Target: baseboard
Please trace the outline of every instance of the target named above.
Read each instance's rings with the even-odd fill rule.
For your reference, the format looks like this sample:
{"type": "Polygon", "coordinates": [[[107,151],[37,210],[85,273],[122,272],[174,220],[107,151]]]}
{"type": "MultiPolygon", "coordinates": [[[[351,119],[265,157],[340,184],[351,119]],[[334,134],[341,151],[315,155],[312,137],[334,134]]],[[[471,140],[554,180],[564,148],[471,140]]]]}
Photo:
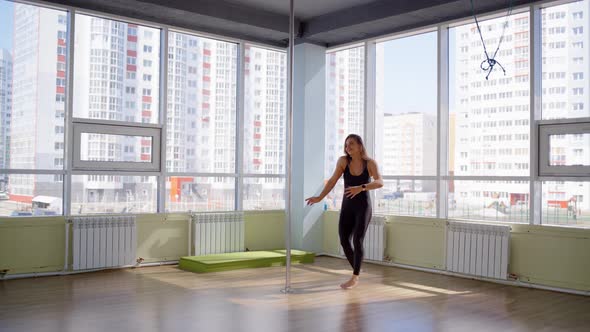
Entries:
{"type": "Polygon", "coordinates": [[[71,275],[75,274],[95,272],[107,270],[118,269],[132,268],[145,267],[167,265],[171,265],[178,264],[178,260],[174,260],[170,261],[165,261],[157,262],[145,263],[134,265],[129,265],[113,267],[97,269],[82,270],[76,271],[65,271],[43,272],[24,273],[18,274],[7,274],[3,276],[0,276],[0,280],[9,280],[14,279],[33,278],[37,277],[58,276],[71,275]]]}

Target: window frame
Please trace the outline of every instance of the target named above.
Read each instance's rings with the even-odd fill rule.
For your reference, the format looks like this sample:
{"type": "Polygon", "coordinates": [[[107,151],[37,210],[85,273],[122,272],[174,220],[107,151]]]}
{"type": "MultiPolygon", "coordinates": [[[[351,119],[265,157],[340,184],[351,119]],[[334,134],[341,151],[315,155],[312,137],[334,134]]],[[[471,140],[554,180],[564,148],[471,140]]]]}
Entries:
{"type": "MultiPolygon", "coordinates": [[[[404,37],[425,32],[429,29],[438,29],[439,33],[438,50],[438,121],[437,125],[438,141],[437,175],[432,177],[382,176],[386,180],[413,179],[436,179],[438,200],[436,218],[447,219],[449,214],[448,189],[449,181],[458,180],[483,181],[529,181],[529,212],[528,225],[542,225],[541,217],[542,201],[542,182],[547,181],[587,181],[590,177],[589,171],[572,177],[571,171],[565,175],[539,176],[539,136],[538,123],[542,118],[541,84],[542,78],[542,29],[541,20],[542,9],[575,2],[570,0],[558,1],[518,5],[513,8],[512,14],[528,12],[529,37],[528,41],[529,55],[529,64],[528,77],[530,85],[528,89],[528,96],[529,154],[529,176],[457,176],[449,173],[448,154],[450,148],[448,142],[449,128],[449,84],[448,80],[449,72],[449,42],[448,29],[462,25],[472,23],[471,18],[460,18],[455,20],[370,38],[345,45],[341,45],[327,49],[326,53],[364,44],[367,48],[374,47],[375,43],[385,40],[404,37]]],[[[366,100],[365,116],[368,121],[375,121],[375,107],[371,100],[366,100]]],[[[366,65],[373,70],[366,70],[366,91],[375,83],[376,75],[374,66],[366,65]]],[[[506,10],[499,10],[477,17],[482,21],[506,16],[506,10]]],[[[371,130],[366,132],[365,142],[373,142],[375,138],[371,130]]],[[[368,96],[374,99],[374,91],[368,91],[368,96]]],[[[376,61],[367,56],[366,62],[376,61]]],[[[569,121],[578,122],[581,118],[577,118],[569,121]]],[[[368,150],[372,152],[373,146],[367,146],[368,150]]],[[[476,223],[480,220],[465,220],[476,223]]]]}
{"type": "MultiPolygon", "coordinates": [[[[199,36],[237,43],[239,56],[237,61],[238,89],[237,97],[238,116],[236,137],[243,137],[243,123],[239,120],[243,110],[244,101],[243,96],[243,47],[246,43],[260,47],[273,49],[272,47],[242,40],[173,27],[164,24],[156,23],[87,10],[80,10],[71,6],[34,3],[37,7],[55,9],[64,11],[68,26],[67,31],[68,37],[66,78],[65,109],[66,115],[64,140],[66,144],[63,170],[35,169],[2,169],[0,173],[9,174],[57,174],[64,175],[63,184],[64,215],[69,215],[70,209],[68,202],[71,189],[71,175],[80,173],[72,168],[73,149],[71,145],[75,124],[72,119],[72,105],[74,49],[73,45],[75,29],[75,15],[79,13],[136,24],[160,29],[160,97],[159,122],[164,124],[160,127],[161,137],[166,137],[166,122],[167,87],[166,80],[167,66],[168,30],[173,31],[194,34],[199,36]]],[[[531,14],[529,18],[530,34],[530,101],[529,106],[531,143],[530,148],[531,160],[530,165],[531,175],[522,179],[530,179],[530,192],[531,224],[539,224],[540,197],[540,183],[544,176],[538,169],[540,154],[540,130],[539,126],[547,123],[534,121],[540,118],[541,104],[540,100],[541,94],[540,84],[541,78],[541,31],[540,12],[542,8],[568,3],[573,1],[555,1],[517,6],[514,10],[528,10],[531,14]]],[[[436,177],[439,200],[437,207],[437,218],[447,218],[445,193],[446,183],[450,180],[474,180],[487,177],[453,177],[448,175],[446,161],[446,138],[448,117],[442,116],[448,109],[448,84],[444,78],[448,73],[448,45],[444,45],[448,39],[447,28],[469,22],[470,18],[462,18],[457,20],[434,24],[429,27],[423,27],[414,31],[430,28],[439,30],[438,56],[439,60],[438,103],[439,110],[438,119],[438,164],[436,177]]],[[[365,142],[370,143],[375,141],[367,127],[374,122],[374,91],[371,87],[374,83],[373,47],[376,40],[411,33],[412,29],[391,35],[360,41],[326,50],[328,52],[365,45],[365,78],[364,82],[365,94],[364,106],[365,130],[365,142]]],[[[158,212],[165,212],[163,198],[165,194],[164,184],[169,173],[165,170],[166,152],[164,148],[159,155],[161,164],[158,173],[159,178],[158,196],[159,194],[158,212]]],[[[240,208],[242,191],[241,184],[244,178],[250,176],[241,173],[241,167],[236,167],[236,174],[231,174],[236,180],[236,209],[240,208]]],[[[566,175],[547,175],[546,181],[558,181],[572,176],[571,172],[566,175]]],[[[506,12],[502,10],[485,16],[482,20],[502,16],[506,12]]],[[[242,153],[243,141],[237,138],[236,154],[242,153]]],[[[589,177],[587,172],[585,175],[575,175],[576,182],[589,177]]],[[[509,178],[497,176],[496,180],[504,180],[509,178]]],[[[368,145],[368,149],[373,149],[372,145],[368,145]]],[[[285,49],[277,49],[283,53],[285,49]]],[[[237,163],[242,158],[236,158],[237,163]]]]}
{"type": "MultiPolygon", "coordinates": [[[[244,71],[244,49],[246,45],[286,53],[286,48],[278,47],[252,41],[186,29],[169,25],[86,9],[79,9],[72,6],[56,4],[29,3],[25,1],[16,0],[15,3],[62,11],[63,23],[67,25],[66,35],[68,39],[66,54],[67,63],[64,67],[66,85],[64,95],[64,137],[65,149],[63,157],[63,169],[22,169],[10,168],[0,169],[0,174],[51,175],[63,177],[62,194],[62,215],[71,215],[72,177],[82,175],[147,176],[157,176],[157,212],[162,213],[166,211],[166,183],[169,176],[186,175],[198,177],[231,177],[235,182],[233,210],[242,209],[242,185],[247,178],[256,178],[260,177],[286,179],[286,172],[281,174],[243,174],[241,167],[242,162],[238,155],[242,154],[243,145],[244,71]],[[198,37],[212,39],[235,44],[237,48],[235,64],[236,72],[236,93],[234,99],[236,111],[236,140],[232,143],[236,150],[235,166],[237,170],[232,173],[175,173],[166,171],[166,150],[163,145],[167,130],[167,112],[168,88],[167,75],[162,74],[168,72],[168,46],[174,42],[168,40],[168,32],[189,34],[198,37]],[[156,63],[152,62],[152,66],[158,65],[159,79],[156,85],[158,91],[152,90],[152,96],[157,94],[158,120],[157,124],[134,122],[79,118],[75,118],[73,114],[74,73],[75,51],[76,18],[78,14],[150,28],[158,29],[159,36],[152,37],[160,40],[160,47],[152,50],[152,54],[157,51],[160,56],[156,63]],[[87,133],[148,136],[152,138],[151,162],[101,162],[80,160],[81,150],[80,136],[82,132],[87,133]]],[[[286,135],[283,140],[289,140],[286,135]]],[[[135,87],[140,89],[141,85],[135,87]]]]}
{"type": "Polygon", "coordinates": [[[160,166],[161,128],[155,125],[150,126],[148,125],[139,126],[129,122],[104,121],[96,120],[92,121],[88,119],[75,119],[73,123],[73,148],[72,171],[122,171],[145,172],[160,172],[160,166]],[[81,159],[81,141],[81,137],[83,133],[117,135],[123,136],[144,137],[151,137],[151,162],[133,162],[111,161],[90,161],[81,159]]]}
{"type": "Polygon", "coordinates": [[[537,123],[539,135],[538,147],[539,155],[538,153],[539,176],[549,180],[548,177],[577,177],[586,178],[590,177],[590,165],[554,166],[550,166],[549,162],[550,156],[550,135],[580,134],[590,134],[590,118],[573,118],[575,119],[553,120],[542,120],[537,123]]]}
{"type": "MultiPolygon", "coordinates": [[[[444,76],[440,74],[445,67],[445,58],[440,57],[441,42],[448,34],[448,29],[437,26],[426,27],[404,32],[390,36],[377,38],[373,43],[366,46],[371,48],[370,51],[374,54],[372,58],[368,59],[371,72],[374,91],[369,92],[374,99],[374,103],[367,103],[367,122],[372,121],[373,126],[377,124],[377,107],[376,92],[378,88],[376,80],[377,70],[377,44],[382,43],[386,43],[393,40],[398,40],[420,36],[433,33],[436,34],[435,42],[436,44],[436,67],[435,78],[437,82],[436,92],[438,98],[447,87],[448,83],[444,81],[444,76]]],[[[433,173],[425,175],[417,175],[386,173],[384,169],[384,160],[377,160],[380,167],[381,176],[384,181],[384,189],[389,184],[396,182],[398,183],[402,182],[415,184],[419,180],[422,184],[434,182],[436,188],[436,192],[440,192],[439,187],[441,185],[440,174],[446,172],[446,168],[444,169],[437,167],[433,173]]],[[[441,123],[445,120],[438,117],[443,116],[445,109],[441,109],[439,100],[436,103],[436,121],[434,121],[436,145],[434,151],[436,155],[434,159],[438,166],[443,165],[443,163],[439,163],[444,146],[440,141],[440,136],[438,133],[446,129],[441,127],[441,123]]],[[[396,213],[384,212],[387,214],[406,217],[427,218],[431,218],[440,216],[442,207],[440,203],[441,199],[435,199],[433,209],[434,215],[403,213],[396,213]]],[[[372,141],[377,142],[377,131],[369,129],[369,123],[367,123],[366,131],[372,141]]],[[[377,190],[372,193],[373,202],[377,202],[377,190]]],[[[399,195],[395,191],[391,193],[383,196],[392,196],[399,195]]],[[[376,146],[370,150],[373,156],[377,150],[376,146]]],[[[374,206],[374,211],[379,211],[379,208],[374,206]]],[[[424,112],[421,114],[430,114],[424,112]]]]}

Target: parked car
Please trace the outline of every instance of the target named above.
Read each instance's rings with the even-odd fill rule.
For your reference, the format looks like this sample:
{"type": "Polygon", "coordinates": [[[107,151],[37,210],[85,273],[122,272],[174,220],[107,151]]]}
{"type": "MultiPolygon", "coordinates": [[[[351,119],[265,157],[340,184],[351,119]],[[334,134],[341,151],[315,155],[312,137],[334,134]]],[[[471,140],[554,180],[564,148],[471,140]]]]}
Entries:
{"type": "Polygon", "coordinates": [[[5,192],[0,192],[0,200],[6,200],[10,199],[9,194],[5,192]]]}
{"type": "Polygon", "coordinates": [[[17,216],[15,217],[26,216],[32,216],[33,214],[32,212],[28,211],[13,211],[11,214],[11,216],[17,216]]]}
{"type": "Polygon", "coordinates": [[[393,200],[404,197],[404,193],[400,191],[395,191],[397,192],[391,192],[384,195],[383,196],[384,199],[393,200]]]}
{"type": "Polygon", "coordinates": [[[33,214],[33,215],[38,216],[54,216],[59,214],[55,211],[43,209],[34,209],[33,214]]]}

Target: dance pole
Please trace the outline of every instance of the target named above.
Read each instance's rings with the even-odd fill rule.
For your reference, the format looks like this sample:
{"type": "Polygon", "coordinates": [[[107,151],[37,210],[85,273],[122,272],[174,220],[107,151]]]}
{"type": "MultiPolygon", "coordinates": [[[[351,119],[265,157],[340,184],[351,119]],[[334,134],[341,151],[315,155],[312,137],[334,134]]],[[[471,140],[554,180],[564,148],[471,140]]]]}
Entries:
{"type": "Polygon", "coordinates": [[[284,293],[292,293],[290,273],[291,267],[291,207],[292,175],[291,168],[293,136],[293,94],[294,40],[294,0],[290,0],[290,12],[288,61],[289,65],[288,76],[288,124],[287,157],[287,163],[286,167],[287,173],[287,186],[285,204],[286,202],[286,228],[285,232],[286,254],[286,271],[285,288],[281,291],[284,293]]]}

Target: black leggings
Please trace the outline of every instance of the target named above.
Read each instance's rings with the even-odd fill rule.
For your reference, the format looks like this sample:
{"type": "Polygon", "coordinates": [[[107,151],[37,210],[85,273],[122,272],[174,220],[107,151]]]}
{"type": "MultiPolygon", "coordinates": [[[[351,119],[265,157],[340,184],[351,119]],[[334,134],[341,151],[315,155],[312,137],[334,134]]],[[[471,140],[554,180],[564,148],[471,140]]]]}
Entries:
{"type": "Polygon", "coordinates": [[[372,210],[370,201],[365,193],[361,193],[353,198],[349,199],[345,197],[343,199],[339,222],[339,232],[340,242],[344,252],[349,262],[353,269],[353,275],[359,275],[364,253],[363,249],[363,245],[365,234],[372,216],[372,210]],[[351,244],[351,236],[352,238],[352,247],[351,244]]]}

